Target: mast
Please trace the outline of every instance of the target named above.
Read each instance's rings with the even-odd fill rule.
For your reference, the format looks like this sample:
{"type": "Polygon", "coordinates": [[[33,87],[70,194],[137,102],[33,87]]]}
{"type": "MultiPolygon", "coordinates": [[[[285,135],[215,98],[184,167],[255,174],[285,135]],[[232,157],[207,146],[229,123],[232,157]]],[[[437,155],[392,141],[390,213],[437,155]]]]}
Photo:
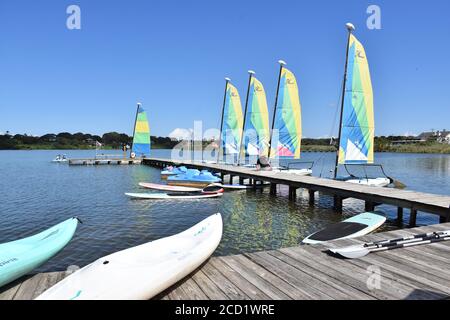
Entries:
{"type": "MultiPolygon", "coordinates": [[[[248,70],[249,75],[248,88],[246,97],[246,101],[245,105],[243,121],[243,126],[241,139],[240,146],[240,150],[238,156],[237,164],[239,165],[240,161],[240,160],[242,145],[244,137],[245,128],[248,105],[249,94],[251,83],[252,78],[255,73],[254,71],[250,70],[248,70]]],[[[244,162],[245,160],[245,152],[244,154],[244,162]]]]}
{"type": "Polygon", "coordinates": [[[219,145],[217,159],[217,163],[219,163],[221,146],[222,144],[222,137],[224,114],[225,109],[226,97],[227,92],[228,84],[231,80],[230,78],[225,78],[226,82],[224,96],[222,109],[221,124],[220,130],[219,145]]]}
{"type": "Polygon", "coordinates": [[[139,109],[141,107],[141,103],[138,102],[137,105],[135,120],[133,131],[133,136],[132,143],[130,151],[130,157],[131,159],[131,154],[133,149],[134,139],[136,129],[136,125],[138,117],[139,109]]]}
{"type": "Polygon", "coordinates": [[[334,178],[335,180],[337,176],[339,156],[342,128],[343,113],[346,85],[347,77],[348,57],[349,51],[350,37],[352,33],[355,29],[354,25],[350,23],[347,23],[346,25],[348,32],[348,37],[346,53],[345,68],[344,75],[342,92],[341,105],[340,115],[339,128],[338,145],[338,149],[336,155],[335,165],[334,172],[334,178]]]}
{"type": "Polygon", "coordinates": [[[280,86],[281,77],[283,68],[286,64],[287,63],[282,60],[277,61],[280,65],[280,69],[279,73],[278,82],[275,100],[273,116],[269,144],[268,158],[270,159],[271,152],[272,146],[273,131],[275,122],[277,108],[278,98],[280,86]]]}

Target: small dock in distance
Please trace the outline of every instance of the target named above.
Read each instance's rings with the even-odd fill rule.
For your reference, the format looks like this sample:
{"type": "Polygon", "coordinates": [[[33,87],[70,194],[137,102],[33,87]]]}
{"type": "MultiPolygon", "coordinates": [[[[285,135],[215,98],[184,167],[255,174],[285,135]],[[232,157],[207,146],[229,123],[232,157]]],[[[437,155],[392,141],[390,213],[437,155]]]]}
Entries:
{"type": "Polygon", "coordinates": [[[120,158],[102,159],[95,158],[91,159],[69,159],[69,165],[139,165],[142,163],[142,159],[120,158]]]}
{"type": "MultiPolygon", "coordinates": [[[[437,300],[450,298],[450,271],[448,267],[450,260],[450,241],[369,254],[361,259],[346,260],[333,257],[324,252],[325,245],[302,245],[297,247],[211,258],[190,275],[159,295],[154,299],[173,300],[278,300],[283,299],[314,300],[437,300]]],[[[9,285],[0,289],[0,300],[26,300],[35,298],[50,287],[68,275],[65,271],[38,274],[20,279],[9,285]]],[[[450,223],[442,224],[411,229],[372,234],[358,239],[340,240],[328,243],[328,247],[336,247],[430,232],[442,231],[450,229],[450,223]]]]}
{"type": "Polygon", "coordinates": [[[309,194],[309,203],[314,206],[315,196],[318,192],[328,195],[333,196],[334,202],[334,209],[338,212],[342,212],[343,200],[347,198],[353,198],[365,201],[365,211],[373,211],[378,205],[385,204],[397,207],[398,217],[399,222],[403,220],[404,209],[409,209],[410,213],[409,218],[409,227],[415,227],[417,215],[419,211],[437,215],[441,223],[450,222],[450,196],[439,195],[400,189],[365,186],[346,182],[310,176],[300,176],[295,174],[283,173],[277,173],[269,171],[258,171],[254,169],[238,166],[219,164],[188,161],[173,161],[168,159],[144,158],[143,164],[155,167],[160,168],[170,165],[184,166],[201,170],[206,169],[216,173],[220,173],[223,181],[227,175],[230,182],[231,183],[235,177],[239,177],[239,183],[243,183],[244,179],[249,179],[251,183],[255,185],[258,181],[263,182],[268,182],[271,184],[270,189],[271,194],[276,195],[276,185],[285,185],[289,186],[289,198],[293,201],[296,197],[296,191],[300,188],[307,189],[309,194]]]}

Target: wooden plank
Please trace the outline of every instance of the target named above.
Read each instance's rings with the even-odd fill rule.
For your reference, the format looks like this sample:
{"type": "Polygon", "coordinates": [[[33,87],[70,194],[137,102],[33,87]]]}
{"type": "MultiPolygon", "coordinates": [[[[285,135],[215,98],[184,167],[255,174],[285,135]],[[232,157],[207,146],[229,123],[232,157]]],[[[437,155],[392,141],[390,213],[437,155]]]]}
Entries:
{"type": "Polygon", "coordinates": [[[271,298],[241,275],[218,258],[214,258],[210,260],[211,265],[221,272],[221,274],[228,279],[237,287],[247,295],[250,299],[255,300],[266,300],[271,298]]]}
{"type": "Polygon", "coordinates": [[[220,271],[215,268],[211,263],[206,263],[202,269],[206,276],[213,282],[226,294],[229,299],[236,300],[245,300],[249,299],[247,295],[243,291],[233,284],[230,280],[220,273],[220,271]]]}
{"type": "MultiPolygon", "coordinates": [[[[375,266],[382,267],[373,261],[369,263],[360,259],[348,260],[343,260],[323,254],[318,259],[318,253],[315,249],[306,247],[305,249],[295,248],[286,251],[283,249],[281,251],[297,259],[307,259],[311,264],[312,260],[328,268],[321,271],[326,273],[328,269],[332,269],[340,274],[344,281],[349,284],[368,294],[373,295],[380,299],[404,299],[411,295],[417,287],[412,284],[409,278],[405,281],[401,280],[402,275],[391,270],[387,269],[382,271],[382,275],[379,288],[369,288],[367,282],[372,273],[369,271],[375,266]]],[[[431,299],[436,298],[436,295],[430,295],[424,294],[422,298],[426,298],[431,299]]]]}
{"type": "Polygon", "coordinates": [[[221,289],[204,274],[202,270],[198,270],[192,277],[192,279],[201,289],[208,298],[208,299],[215,300],[223,300],[228,299],[228,298],[225,293],[223,293],[221,289]]]}
{"type": "Polygon", "coordinates": [[[42,279],[43,278],[48,277],[48,273],[41,273],[32,276],[24,281],[22,284],[19,288],[14,298],[14,300],[31,300],[35,297],[34,293],[39,283],[42,279]]]}
{"type": "Polygon", "coordinates": [[[37,284],[36,288],[33,293],[33,299],[37,297],[45,291],[66,277],[66,272],[53,272],[44,274],[45,276],[41,277],[39,282],[37,284]]]}
{"type": "Polygon", "coordinates": [[[192,278],[188,278],[180,285],[179,289],[180,288],[184,291],[185,295],[182,299],[189,300],[208,300],[207,296],[192,278]]]}
{"type": "MultiPolygon", "coordinates": [[[[265,293],[270,299],[278,300],[283,299],[290,299],[292,298],[276,287],[271,283],[263,278],[262,278],[251,269],[254,263],[247,259],[246,264],[247,265],[243,265],[239,262],[234,259],[234,256],[230,256],[226,257],[221,257],[217,259],[226,264],[231,268],[237,272],[251,283],[261,291],[265,293]]],[[[274,280],[272,276],[270,280],[274,280]]]]}
{"type": "MultiPolygon", "coordinates": [[[[301,294],[305,296],[301,299],[318,299],[322,300],[335,299],[348,299],[350,295],[345,293],[341,290],[337,289],[335,285],[322,281],[323,279],[318,279],[312,276],[308,273],[304,272],[303,268],[299,269],[285,261],[279,259],[280,256],[276,257],[266,252],[260,252],[245,255],[263,267],[270,270],[287,282],[288,282],[298,290],[300,295],[301,294]]],[[[363,296],[367,299],[372,298],[363,294],[359,294],[359,298],[363,296]]],[[[289,260],[289,257],[284,255],[284,260],[289,260]]],[[[300,266],[297,262],[295,266],[300,266]]]]}
{"type": "Polygon", "coordinates": [[[21,278],[6,286],[0,289],[3,290],[5,291],[0,292],[0,300],[13,300],[17,293],[24,280],[24,278],[21,278]]]}
{"type": "Polygon", "coordinates": [[[313,279],[310,283],[316,288],[321,291],[325,291],[325,294],[329,295],[335,299],[359,299],[372,300],[374,297],[359,290],[344,282],[338,277],[330,276],[329,270],[322,272],[318,269],[308,263],[306,264],[287,255],[277,250],[275,251],[270,251],[263,253],[269,255],[270,255],[277,259],[281,260],[300,271],[311,276],[311,278],[317,279],[318,285],[313,279]]]}

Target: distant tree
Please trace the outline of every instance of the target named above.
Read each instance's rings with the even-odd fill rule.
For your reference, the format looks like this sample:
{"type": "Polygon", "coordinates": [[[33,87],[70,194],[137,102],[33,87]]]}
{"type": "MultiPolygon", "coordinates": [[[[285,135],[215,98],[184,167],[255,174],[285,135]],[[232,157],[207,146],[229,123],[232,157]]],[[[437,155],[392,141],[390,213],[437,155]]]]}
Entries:
{"type": "Polygon", "coordinates": [[[73,137],[73,135],[67,132],[61,132],[63,133],[59,133],[56,137],[58,139],[62,138],[67,139],[72,139],[73,137]]]}

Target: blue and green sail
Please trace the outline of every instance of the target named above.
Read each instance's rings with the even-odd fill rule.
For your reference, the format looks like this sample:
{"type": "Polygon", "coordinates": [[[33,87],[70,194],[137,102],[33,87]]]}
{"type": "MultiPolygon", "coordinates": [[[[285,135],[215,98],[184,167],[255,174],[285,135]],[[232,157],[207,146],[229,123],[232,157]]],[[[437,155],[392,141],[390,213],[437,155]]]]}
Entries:
{"type": "Polygon", "coordinates": [[[150,139],[150,133],[148,121],[146,112],[140,104],[138,107],[134,131],[132,149],[132,153],[134,153],[136,157],[145,157],[150,155],[151,144],[150,139]]]}
{"type": "Polygon", "coordinates": [[[278,97],[276,105],[271,144],[271,157],[288,157],[296,159],[300,158],[301,139],[302,135],[301,118],[301,107],[300,103],[298,85],[294,74],[286,68],[282,67],[280,77],[280,81],[278,97]]]}
{"type": "Polygon", "coordinates": [[[230,154],[239,154],[240,146],[242,136],[243,118],[242,106],[239,94],[237,88],[229,82],[227,82],[225,101],[223,113],[223,119],[221,137],[221,150],[223,155],[230,154]]]}
{"type": "Polygon", "coordinates": [[[268,149],[270,135],[268,110],[266,96],[264,88],[261,82],[254,77],[252,77],[250,81],[249,93],[247,105],[247,113],[245,116],[245,123],[243,145],[241,148],[242,155],[247,156],[268,156],[268,149]]]}
{"type": "Polygon", "coordinates": [[[374,160],[374,121],[373,94],[368,62],[364,48],[354,35],[350,34],[349,42],[347,68],[346,72],[347,74],[343,104],[340,143],[338,161],[339,164],[371,164],[374,160]]]}

